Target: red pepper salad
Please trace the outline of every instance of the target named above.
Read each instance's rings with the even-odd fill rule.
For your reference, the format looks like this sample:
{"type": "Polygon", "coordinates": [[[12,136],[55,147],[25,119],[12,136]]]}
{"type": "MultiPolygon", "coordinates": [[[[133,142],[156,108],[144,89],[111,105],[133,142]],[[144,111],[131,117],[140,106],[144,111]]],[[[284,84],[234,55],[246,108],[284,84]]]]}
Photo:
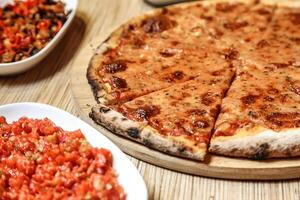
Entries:
{"type": "Polygon", "coordinates": [[[91,147],[84,137],[81,131],[68,132],[58,127],[48,119],[37,119],[21,118],[11,124],[7,123],[5,118],[0,116],[0,199],[24,199],[28,200],[35,199],[41,199],[45,200],[52,199],[87,199],[124,200],[126,197],[123,189],[119,184],[115,173],[112,167],[113,159],[110,151],[102,148],[95,148],[91,147]]]}
{"type": "Polygon", "coordinates": [[[44,48],[59,31],[67,19],[68,13],[66,12],[65,5],[61,1],[47,0],[14,0],[13,4],[8,4],[1,8],[0,9],[0,63],[6,63],[19,61],[34,55],[44,48]]]}

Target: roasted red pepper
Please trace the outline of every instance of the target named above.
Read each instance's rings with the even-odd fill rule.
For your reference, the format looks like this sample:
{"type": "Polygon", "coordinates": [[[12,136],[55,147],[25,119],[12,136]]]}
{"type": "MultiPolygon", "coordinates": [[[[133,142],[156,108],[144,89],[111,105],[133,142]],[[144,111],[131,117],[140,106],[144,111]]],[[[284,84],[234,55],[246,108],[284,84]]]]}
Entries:
{"type": "Polygon", "coordinates": [[[15,0],[14,4],[7,4],[4,8],[0,8],[0,63],[15,62],[29,57],[35,54],[47,45],[52,38],[59,32],[67,18],[67,16],[64,5],[61,1],[47,0],[27,0],[23,1],[15,0]]]}

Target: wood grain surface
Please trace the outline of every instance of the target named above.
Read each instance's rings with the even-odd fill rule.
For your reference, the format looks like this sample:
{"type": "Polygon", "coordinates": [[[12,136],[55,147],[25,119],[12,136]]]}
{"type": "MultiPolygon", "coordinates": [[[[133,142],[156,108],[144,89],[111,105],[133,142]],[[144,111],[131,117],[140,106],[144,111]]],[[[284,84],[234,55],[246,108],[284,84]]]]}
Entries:
{"type": "MultiPolygon", "coordinates": [[[[71,95],[69,73],[72,67],[74,60],[82,47],[96,37],[107,32],[111,27],[115,27],[130,18],[152,8],[146,4],[141,0],[81,0],[76,18],[70,29],[62,41],[46,59],[35,68],[21,75],[9,77],[0,77],[0,105],[17,102],[31,101],[50,104],[63,109],[73,114],[78,115],[71,95]]],[[[144,178],[148,188],[150,199],[181,199],[212,200],[219,199],[230,200],[234,199],[257,200],[300,200],[300,183],[298,179],[286,181],[237,181],[198,177],[176,172],[155,166],[128,156],[137,167],[144,178]]]]}

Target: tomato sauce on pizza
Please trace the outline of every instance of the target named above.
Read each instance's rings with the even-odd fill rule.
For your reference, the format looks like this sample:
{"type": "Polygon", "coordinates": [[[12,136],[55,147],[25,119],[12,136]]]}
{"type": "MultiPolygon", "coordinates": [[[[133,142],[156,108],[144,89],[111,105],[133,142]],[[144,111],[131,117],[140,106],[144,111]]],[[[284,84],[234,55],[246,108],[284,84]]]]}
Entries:
{"type": "Polygon", "coordinates": [[[115,31],[111,36],[99,49],[91,61],[87,75],[98,104],[92,110],[90,115],[95,121],[116,133],[137,141],[151,148],[182,157],[203,160],[209,147],[209,152],[223,155],[259,159],[278,157],[290,157],[300,155],[298,147],[300,143],[299,124],[299,75],[300,58],[299,37],[300,5],[262,1],[203,1],[172,6],[156,10],[128,22],[115,31]]]}

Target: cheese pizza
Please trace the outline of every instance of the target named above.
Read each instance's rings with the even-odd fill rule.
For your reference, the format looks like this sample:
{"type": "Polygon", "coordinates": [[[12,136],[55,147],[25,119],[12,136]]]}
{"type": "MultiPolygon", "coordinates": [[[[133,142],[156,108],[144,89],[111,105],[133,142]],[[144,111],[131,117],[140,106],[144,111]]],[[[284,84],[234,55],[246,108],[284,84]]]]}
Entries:
{"type": "Polygon", "coordinates": [[[276,157],[288,157],[300,155],[300,17],[300,4],[266,0],[262,1],[223,1],[219,0],[180,4],[156,10],[131,20],[120,27],[97,49],[90,62],[87,72],[87,77],[97,102],[89,116],[97,123],[116,133],[141,143],[150,148],[162,151],[169,154],[203,161],[208,152],[228,156],[262,159],[276,157]]]}

